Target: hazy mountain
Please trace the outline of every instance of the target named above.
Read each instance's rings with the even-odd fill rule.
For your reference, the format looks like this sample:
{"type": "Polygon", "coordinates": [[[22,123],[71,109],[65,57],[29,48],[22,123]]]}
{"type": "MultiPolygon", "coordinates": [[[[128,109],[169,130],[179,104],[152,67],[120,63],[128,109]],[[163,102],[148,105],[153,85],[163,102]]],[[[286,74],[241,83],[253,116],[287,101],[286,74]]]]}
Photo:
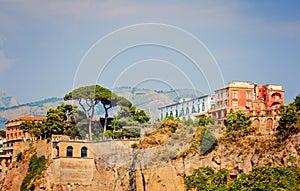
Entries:
{"type": "Polygon", "coordinates": [[[50,99],[45,99],[40,101],[30,102],[31,103],[21,104],[17,105],[8,107],[1,107],[0,110],[0,127],[1,129],[5,128],[5,127],[4,123],[9,120],[22,116],[30,115],[35,116],[45,116],[48,109],[50,108],[54,108],[63,103],[63,99],[61,98],[48,98],[50,99]]]}
{"type": "Polygon", "coordinates": [[[0,107],[7,107],[14,106],[18,105],[18,102],[16,98],[12,96],[10,96],[6,93],[2,91],[0,91],[0,107]]]}
{"type": "MultiPolygon", "coordinates": [[[[201,95],[201,92],[188,89],[171,90],[167,91],[159,90],[139,89],[127,87],[121,87],[119,88],[113,89],[113,92],[130,100],[134,104],[136,105],[138,109],[142,109],[146,111],[151,117],[151,121],[158,119],[158,108],[168,104],[176,103],[179,97],[192,98],[201,95]]],[[[5,106],[0,107],[0,127],[1,129],[5,128],[5,122],[12,119],[22,116],[28,115],[39,116],[45,116],[48,109],[51,108],[55,108],[64,102],[62,98],[51,98],[24,104],[18,104],[13,102],[13,97],[12,100],[11,105],[5,106]]],[[[103,109],[100,105],[96,110],[96,116],[103,114],[103,109]]],[[[113,116],[118,111],[115,109],[110,110],[110,115],[113,116]]]]}

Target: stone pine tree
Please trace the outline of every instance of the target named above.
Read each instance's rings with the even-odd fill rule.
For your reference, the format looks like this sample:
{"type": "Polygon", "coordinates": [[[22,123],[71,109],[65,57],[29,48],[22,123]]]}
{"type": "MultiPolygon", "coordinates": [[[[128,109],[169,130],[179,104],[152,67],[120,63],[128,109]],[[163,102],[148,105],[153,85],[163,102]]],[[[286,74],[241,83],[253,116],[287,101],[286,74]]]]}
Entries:
{"type": "Polygon", "coordinates": [[[95,112],[95,108],[98,103],[101,103],[103,107],[105,112],[104,131],[105,132],[106,131],[108,115],[108,110],[113,107],[118,105],[122,106],[126,106],[130,107],[132,105],[130,101],[113,93],[108,89],[98,85],[89,85],[91,86],[86,86],[80,87],[76,89],[65,95],[64,100],[74,100],[78,101],[78,102],[86,116],[88,120],[89,124],[88,128],[89,134],[89,140],[92,140],[92,131],[91,133],[92,125],[92,120],[94,116],[95,112]]]}

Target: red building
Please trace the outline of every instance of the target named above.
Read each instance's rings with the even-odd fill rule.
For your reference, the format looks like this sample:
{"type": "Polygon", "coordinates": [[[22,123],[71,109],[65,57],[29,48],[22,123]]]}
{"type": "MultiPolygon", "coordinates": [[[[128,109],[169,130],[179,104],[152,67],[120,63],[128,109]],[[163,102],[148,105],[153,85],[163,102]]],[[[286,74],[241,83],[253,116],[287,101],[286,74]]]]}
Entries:
{"type": "Polygon", "coordinates": [[[269,84],[265,85],[258,85],[254,83],[242,81],[233,81],[227,86],[221,89],[215,90],[215,107],[212,113],[213,117],[217,118],[220,124],[226,122],[226,115],[228,111],[233,110],[243,110],[246,114],[254,116],[277,115],[278,111],[280,105],[284,104],[284,92],[281,85],[273,85],[269,84]]]}

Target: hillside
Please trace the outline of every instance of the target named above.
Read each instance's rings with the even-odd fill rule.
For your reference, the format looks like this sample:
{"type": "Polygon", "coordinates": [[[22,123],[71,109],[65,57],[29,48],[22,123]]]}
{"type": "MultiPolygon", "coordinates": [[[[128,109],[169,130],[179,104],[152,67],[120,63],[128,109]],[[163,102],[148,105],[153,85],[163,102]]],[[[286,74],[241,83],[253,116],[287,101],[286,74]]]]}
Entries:
{"type": "Polygon", "coordinates": [[[152,121],[153,121],[159,118],[159,113],[158,108],[166,105],[178,102],[178,98],[182,97],[189,98],[193,98],[202,95],[202,93],[201,92],[189,89],[181,89],[165,91],[161,90],[138,89],[128,87],[120,87],[122,88],[117,88],[113,90],[113,92],[128,99],[134,104],[138,107],[137,108],[145,110],[150,116],[152,121]]]}
{"type": "Polygon", "coordinates": [[[9,120],[22,116],[28,115],[39,116],[45,116],[48,109],[50,108],[54,108],[63,103],[63,99],[61,98],[48,98],[50,99],[45,99],[40,101],[32,102],[24,104],[21,104],[9,107],[1,107],[0,110],[0,128],[2,129],[6,128],[4,123],[9,120]]]}
{"type": "MultiPolygon", "coordinates": [[[[137,89],[133,89],[129,87],[122,87],[111,90],[115,93],[128,99],[140,109],[144,110],[151,115],[151,120],[155,121],[158,117],[158,107],[173,103],[177,101],[179,97],[194,97],[201,94],[200,92],[196,92],[193,90],[185,89],[165,91],[159,90],[137,89]]],[[[18,104],[15,102],[13,97],[6,97],[7,100],[11,100],[11,102],[5,101],[6,105],[0,108],[0,129],[4,129],[5,127],[4,123],[9,120],[22,116],[27,115],[41,116],[45,116],[48,109],[50,108],[54,108],[63,103],[63,98],[51,98],[24,104],[18,104]]],[[[96,115],[103,115],[103,110],[101,106],[99,106],[96,111],[96,115]]],[[[109,115],[114,115],[116,112],[116,110],[111,110],[109,115]]]]}

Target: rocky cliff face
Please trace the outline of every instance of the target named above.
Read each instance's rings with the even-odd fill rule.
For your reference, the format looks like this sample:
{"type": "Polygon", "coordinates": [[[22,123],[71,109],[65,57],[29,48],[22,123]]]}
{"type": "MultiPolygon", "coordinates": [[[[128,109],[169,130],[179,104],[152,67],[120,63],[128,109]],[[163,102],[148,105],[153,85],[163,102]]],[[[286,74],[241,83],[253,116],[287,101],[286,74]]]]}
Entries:
{"type": "MultiPolygon", "coordinates": [[[[120,153],[120,156],[95,157],[93,168],[93,179],[89,182],[76,182],[60,183],[60,178],[54,176],[53,172],[59,167],[54,161],[54,159],[49,160],[47,169],[43,174],[40,179],[35,182],[36,186],[35,190],[52,190],[56,191],[67,190],[81,191],[86,190],[124,190],[153,191],[166,190],[170,191],[185,190],[184,185],[184,180],[185,176],[190,175],[194,169],[203,166],[210,166],[217,170],[225,167],[229,170],[231,178],[235,178],[242,172],[249,172],[255,166],[283,166],[287,167],[291,166],[300,167],[300,133],[283,142],[278,142],[275,137],[270,135],[262,136],[249,136],[244,138],[238,139],[233,142],[221,137],[217,147],[211,152],[205,155],[200,155],[199,152],[193,152],[173,158],[163,159],[158,153],[163,151],[154,152],[160,161],[156,161],[147,153],[147,149],[132,149],[125,155],[120,153]],[[121,163],[116,161],[123,159],[121,163]]],[[[19,163],[15,162],[8,167],[7,173],[4,173],[2,177],[2,190],[16,190],[20,185],[22,178],[26,175],[28,159],[19,163]],[[16,176],[18,180],[14,181],[16,176]]],[[[71,175],[78,178],[83,175],[79,170],[71,175]]],[[[89,169],[82,169],[80,170],[85,172],[89,169]]],[[[71,165],[72,160],[68,161],[71,165]]]]}

